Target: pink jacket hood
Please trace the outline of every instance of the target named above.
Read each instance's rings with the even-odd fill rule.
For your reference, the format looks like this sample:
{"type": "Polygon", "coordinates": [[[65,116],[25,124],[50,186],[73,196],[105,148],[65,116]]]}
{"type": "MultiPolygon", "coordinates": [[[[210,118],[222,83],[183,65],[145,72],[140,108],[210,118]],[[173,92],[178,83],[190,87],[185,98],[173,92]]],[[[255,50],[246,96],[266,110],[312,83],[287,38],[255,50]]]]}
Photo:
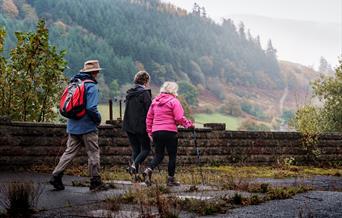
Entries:
{"type": "Polygon", "coordinates": [[[153,103],[158,105],[161,106],[174,99],[175,99],[175,96],[174,96],[170,94],[162,93],[156,97],[153,102],[153,103]]]}
{"type": "Polygon", "coordinates": [[[184,117],[184,111],[182,106],[178,99],[174,95],[165,93],[162,93],[153,100],[148,112],[146,120],[147,133],[151,135],[154,131],[168,131],[177,132],[177,125],[181,125],[187,128],[192,126],[192,122],[184,117]]]}

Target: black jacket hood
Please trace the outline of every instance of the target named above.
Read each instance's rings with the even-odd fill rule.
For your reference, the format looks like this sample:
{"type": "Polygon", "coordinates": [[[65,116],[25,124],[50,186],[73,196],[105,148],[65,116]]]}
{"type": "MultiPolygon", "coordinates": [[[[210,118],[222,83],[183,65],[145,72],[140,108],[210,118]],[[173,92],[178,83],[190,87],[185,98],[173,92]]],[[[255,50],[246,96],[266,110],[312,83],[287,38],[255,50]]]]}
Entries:
{"type": "Polygon", "coordinates": [[[150,91],[150,89],[145,89],[143,86],[137,85],[135,87],[128,90],[127,93],[126,98],[127,100],[133,97],[138,96],[144,92],[146,91],[150,91]]]}

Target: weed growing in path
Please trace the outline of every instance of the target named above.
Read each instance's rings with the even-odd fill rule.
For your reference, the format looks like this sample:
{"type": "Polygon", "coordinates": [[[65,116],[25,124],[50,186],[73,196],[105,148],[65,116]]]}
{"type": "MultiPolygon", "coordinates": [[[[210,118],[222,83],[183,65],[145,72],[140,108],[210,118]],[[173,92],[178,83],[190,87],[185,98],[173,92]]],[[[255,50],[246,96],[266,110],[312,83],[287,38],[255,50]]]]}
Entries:
{"type": "Polygon", "coordinates": [[[31,182],[11,182],[0,189],[1,194],[5,196],[4,200],[0,202],[6,210],[6,217],[31,217],[35,212],[39,197],[41,196],[43,190],[40,185],[35,185],[31,182]]]}

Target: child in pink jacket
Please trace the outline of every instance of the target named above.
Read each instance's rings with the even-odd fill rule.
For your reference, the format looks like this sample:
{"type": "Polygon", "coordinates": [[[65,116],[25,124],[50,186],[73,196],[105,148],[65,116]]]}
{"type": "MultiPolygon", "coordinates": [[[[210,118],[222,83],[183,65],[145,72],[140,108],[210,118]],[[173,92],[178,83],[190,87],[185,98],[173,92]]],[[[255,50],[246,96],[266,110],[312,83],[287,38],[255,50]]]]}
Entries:
{"type": "Polygon", "coordinates": [[[148,168],[144,172],[143,174],[146,185],[151,185],[151,180],[152,172],[162,161],[164,157],[165,149],[166,148],[169,157],[168,170],[168,175],[167,186],[175,186],[179,185],[174,178],[176,163],[177,146],[178,142],[177,133],[177,126],[181,125],[187,128],[194,127],[191,121],[185,118],[183,109],[181,104],[177,98],[178,85],[174,82],[165,82],[160,89],[160,94],[153,100],[148,112],[146,120],[146,129],[149,136],[154,143],[155,147],[155,155],[148,168]]]}

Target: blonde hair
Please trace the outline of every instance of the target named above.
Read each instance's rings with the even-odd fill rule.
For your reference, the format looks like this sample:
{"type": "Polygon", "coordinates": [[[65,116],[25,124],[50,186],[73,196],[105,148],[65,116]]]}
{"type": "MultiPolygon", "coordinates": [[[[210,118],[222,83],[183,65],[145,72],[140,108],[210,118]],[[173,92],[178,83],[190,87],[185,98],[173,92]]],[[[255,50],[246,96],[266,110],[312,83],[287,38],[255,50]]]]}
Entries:
{"type": "Polygon", "coordinates": [[[178,86],[176,82],[175,82],[168,81],[164,82],[160,89],[160,93],[167,93],[172,94],[176,96],[178,96],[178,86]]]}
{"type": "Polygon", "coordinates": [[[139,71],[139,73],[138,71],[134,77],[134,83],[137,84],[143,85],[147,83],[147,81],[148,83],[150,79],[150,75],[145,71],[139,71]]]}

